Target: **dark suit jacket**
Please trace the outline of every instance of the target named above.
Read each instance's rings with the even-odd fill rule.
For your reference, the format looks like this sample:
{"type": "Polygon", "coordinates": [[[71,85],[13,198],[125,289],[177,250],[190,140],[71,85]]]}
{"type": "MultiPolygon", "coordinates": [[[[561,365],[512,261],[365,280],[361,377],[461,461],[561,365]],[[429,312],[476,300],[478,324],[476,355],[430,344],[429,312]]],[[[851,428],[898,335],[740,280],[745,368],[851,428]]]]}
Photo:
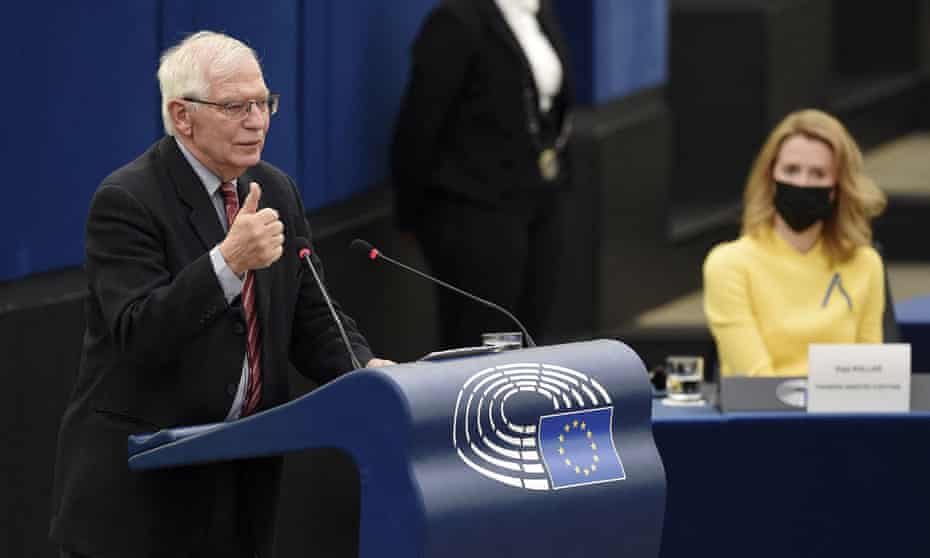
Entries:
{"type": "MultiPolygon", "coordinates": [[[[59,432],[51,535],[73,550],[96,557],[181,556],[203,535],[216,491],[228,488],[216,483],[214,465],[136,474],[127,469],[127,435],[168,427],[222,421],[230,408],[239,379],[246,345],[243,313],[239,304],[228,305],[207,252],[224,238],[223,230],[205,189],[171,137],[165,137],[136,160],[106,178],[93,197],[86,230],[86,268],[89,292],[85,307],[86,329],[80,371],[59,432]]],[[[256,272],[257,306],[262,330],[263,388],[260,410],[282,403],[288,398],[287,372],[290,366],[321,383],[353,368],[311,273],[304,273],[296,254],[295,237],[311,238],[298,190],[288,176],[269,164],[260,163],[241,176],[238,182],[241,200],[251,180],[262,185],[261,207],[275,207],[285,227],[284,255],[270,267],[256,272]]],[[[258,504],[253,502],[256,536],[264,549],[270,544],[277,493],[278,460],[255,466],[258,504]]],[[[361,362],[372,357],[367,345],[350,318],[342,316],[361,362]]]]}
{"type": "MultiPolygon", "coordinates": [[[[432,190],[497,206],[507,205],[507,194],[520,190],[564,186],[566,172],[559,183],[545,183],[538,168],[539,148],[529,130],[529,110],[538,114],[538,95],[527,58],[494,0],[446,0],[429,14],[413,46],[411,74],[396,125],[392,156],[392,168],[398,224],[403,229],[413,228],[422,212],[424,196],[432,190]]],[[[573,85],[565,43],[557,27],[550,2],[542,1],[538,17],[542,29],[552,44],[563,66],[563,86],[550,113],[557,134],[573,102],[573,85]]],[[[564,150],[560,162],[564,169],[568,163],[564,150]]]]}

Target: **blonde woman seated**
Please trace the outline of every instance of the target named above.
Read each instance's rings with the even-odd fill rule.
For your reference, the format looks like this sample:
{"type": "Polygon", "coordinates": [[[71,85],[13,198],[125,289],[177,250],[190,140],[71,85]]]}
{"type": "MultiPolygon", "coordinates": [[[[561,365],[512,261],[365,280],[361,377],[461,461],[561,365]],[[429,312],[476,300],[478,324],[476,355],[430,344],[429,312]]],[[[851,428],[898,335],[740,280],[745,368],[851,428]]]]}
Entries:
{"type": "Polygon", "coordinates": [[[741,235],[738,240],[717,245],[704,261],[705,312],[718,349],[722,375],[776,376],[806,376],[809,343],[881,343],[885,295],[883,263],[872,245],[871,220],[885,208],[886,197],[863,172],[862,153],[842,124],[830,115],[816,110],[805,110],[788,115],[771,134],[755,162],[745,188],[741,235]]]}

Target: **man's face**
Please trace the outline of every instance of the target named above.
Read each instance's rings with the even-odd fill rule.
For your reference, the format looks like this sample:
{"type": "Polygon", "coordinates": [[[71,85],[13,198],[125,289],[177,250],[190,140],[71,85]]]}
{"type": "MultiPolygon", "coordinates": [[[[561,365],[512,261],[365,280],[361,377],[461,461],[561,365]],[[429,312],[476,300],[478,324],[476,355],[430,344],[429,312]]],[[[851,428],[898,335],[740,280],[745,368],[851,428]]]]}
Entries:
{"type": "MultiPolygon", "coordinates": [[[[224,181],[240,176],[245,170],[259,162],[270,121],[270,113],[262,112],[255,104],[243,120],[229,118],[221,107],[199,104],[196,109],[187,111],[189,126],[178,127],[178,132],[197,159],[224,181]]],[[[210,84],[207,101],[221,104],[254,100],[265,100],[269,94],[259,66],[254,59],[249,58],[242,61],[234,72],[224,79],[219,79],[208,72],[207,79],[210,84]]]]}

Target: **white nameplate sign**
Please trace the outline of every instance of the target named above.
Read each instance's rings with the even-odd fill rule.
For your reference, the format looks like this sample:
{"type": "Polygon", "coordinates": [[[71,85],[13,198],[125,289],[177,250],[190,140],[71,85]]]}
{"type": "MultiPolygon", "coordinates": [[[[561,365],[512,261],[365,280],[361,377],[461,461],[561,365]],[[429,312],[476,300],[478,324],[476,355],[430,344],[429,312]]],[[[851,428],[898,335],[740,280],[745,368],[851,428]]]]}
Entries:
{"type": "Polygon", "coordinates": [[[908,412],[910,408],[911,358],[910,344],[810,344],[809,351],[808,411],[826,413],[869,412],[908,412]]]}

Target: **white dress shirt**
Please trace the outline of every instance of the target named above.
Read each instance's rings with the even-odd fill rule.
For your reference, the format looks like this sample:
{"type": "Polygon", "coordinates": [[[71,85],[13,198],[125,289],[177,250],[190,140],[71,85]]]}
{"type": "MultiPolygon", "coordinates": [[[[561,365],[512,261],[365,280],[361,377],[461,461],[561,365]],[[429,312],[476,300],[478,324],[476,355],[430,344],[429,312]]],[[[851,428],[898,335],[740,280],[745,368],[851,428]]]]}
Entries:
{"type": "Polygon", "coordinates": [[[548,112],[552,105],[553,98],[557,96],[561,89],[563,77],[563,70],[561,62],[551,43],[542,30],[537,19],[539,8],[539,0],[495,0],[497,5],[521,47],[529,63],[538,93],[540,110],[544,113],[548,112]]]}

